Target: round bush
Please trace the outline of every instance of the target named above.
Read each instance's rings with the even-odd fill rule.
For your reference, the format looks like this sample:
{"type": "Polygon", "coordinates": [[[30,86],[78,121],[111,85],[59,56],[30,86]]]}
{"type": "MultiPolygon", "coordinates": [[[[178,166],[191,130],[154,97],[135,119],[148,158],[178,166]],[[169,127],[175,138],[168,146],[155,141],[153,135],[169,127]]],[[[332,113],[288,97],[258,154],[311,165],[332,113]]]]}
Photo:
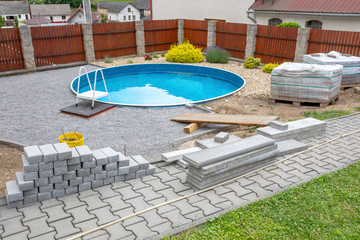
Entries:
{"type": "Polygon", "coordinates": [[[269,63],[267,64],[262,68],[263,72],[267,73],[271,73],[274,68],[279,66],[279,64],[277,63],[269,63]]]}
{"type": "Polygon", "coordinates": [[[250,57],[245,61],[244,66],[246,68],[251,68],[249,69],[256,68],[258,66],[262,65],[261,63],[261,59],[259,58],[250,57]]]}
{"type": "Polygon", "coordinates": [[[181,44],[173,44],[168,52],[166,56],[166,60],[171,62],[184,63],[198,63],[203,61],[203,55],[201,51],[201,48],[197,48],[192,45],[189,41],[185,41],[181,44]]]}
{"type": "Polygon", "coordinates": [[[229,60],[229,54],[225,49],[215,46],[211,47],[209,47],[204,50],[206,60],[211,63],[227,63],[229,60]]]}

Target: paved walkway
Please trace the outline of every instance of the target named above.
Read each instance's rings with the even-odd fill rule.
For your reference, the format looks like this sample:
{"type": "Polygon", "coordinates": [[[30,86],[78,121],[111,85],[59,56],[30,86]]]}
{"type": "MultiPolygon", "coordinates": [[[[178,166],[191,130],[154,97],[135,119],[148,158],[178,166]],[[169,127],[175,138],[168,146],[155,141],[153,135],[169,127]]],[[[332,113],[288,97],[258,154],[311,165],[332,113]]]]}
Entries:
{"type": "MultiPolygon", "coordinates": [[[[322,174],[340,169],[360,159],[360,132],[337,140],[295,157],[257,171],[224,185],[211,190],[168,205],[163,206],[140,215],[128,219],[84,237],[84,239],[122,239],[142,239],[157,238],[189,227],[203,222],[226,211],[243,206],[314,178],[322,174]]],[[[4,198],[0,200],[0,238],[5,240],[14,239],[18,240],[25,239],[65,239],[140,211],[196,192],[185,181],[186,172],[180,167],[173,165],[161,166],[159,165],[154,175],[114,184],[66,197],[44,201],[35,205],[16,209],[8,209],[4,198]]],[[[314,146],[348,133],[358,130],[360,123],[360,114],[355,114],[345,117],[328,120],[327,135],[304,141],[314,146]]],[[[285,156],[277,160],[283,160],[289,156],[285,156]]]]}

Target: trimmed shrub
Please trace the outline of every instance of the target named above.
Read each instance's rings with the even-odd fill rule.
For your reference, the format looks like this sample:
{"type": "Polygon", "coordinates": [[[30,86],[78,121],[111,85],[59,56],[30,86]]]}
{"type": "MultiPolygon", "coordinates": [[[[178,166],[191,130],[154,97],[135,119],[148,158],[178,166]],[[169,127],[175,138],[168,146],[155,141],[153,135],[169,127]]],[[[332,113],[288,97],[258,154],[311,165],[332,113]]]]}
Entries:
{"type": "Polygon", "coordinates": [[[229,60],[230,55],[229,54],[225,49],[215,46],[211,46],[213,47],[209,47],[204,50],[206,60],[211,63],[227,63],[229,60]]]}
{"type": "Polygon", "coordinates": [[[203,55],[201,51],[201,48],[194,47],[189,41],[185,41],[181,44],[175,44],[171,45],[170,49],[167,54],[166,56],[166,60],[170,62],[185,63],[198,63],[203,61],[203,55]]]}
{"type": "Polygon", "coordinates": [[[301,24],[300,26],[297,22],[284,22],[280,24],[275,25],[277,26],[282,27],[290,27],[301,28],[301,24]]]}
{"type": "Polygon", "coordinates": [[[249,68],[252,69],[257,67],[261,65],[261,59],[259,58],[250,57],[245,61],[244,66],[245,68],[249,68]]]}
{"type": "Polygon", "coordinates": [[[152,57],[155,58],[159,58],[159,55],[155,54],[154,53],[152,57]]]}
{"type": "Polygon", "coordinates": [[[113,59],[112,59],[108,57],[105,58],[105,63],[113,63],[113,59]]]}
{"type": "Polygon", "coordinates": [[[263,72],[267,73],[271,73],[274,68],[279,66],[281,64],[275,63],[269,63],[262,67],[263,72]]]}

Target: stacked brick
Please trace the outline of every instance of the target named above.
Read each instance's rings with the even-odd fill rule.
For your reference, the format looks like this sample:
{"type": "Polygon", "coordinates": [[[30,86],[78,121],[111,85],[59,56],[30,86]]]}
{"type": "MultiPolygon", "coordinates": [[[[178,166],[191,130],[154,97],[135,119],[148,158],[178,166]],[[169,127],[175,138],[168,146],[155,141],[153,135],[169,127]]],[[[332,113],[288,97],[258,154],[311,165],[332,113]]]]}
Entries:
{"type": "Polygon", "coordinates": [[[91,151],[87,145],[69,148],[66,143],[58,143],[39,146],[30,146],[24,148],[24,155],[22,156],[23,168],[23,172],[16,172],[16,180],[12,181],[6,183],[6,196],[9,208],[32,204],[36,202],[64,196],[110,184],[116,182],[138,178],[155,173],[155,169],[146,159],[139,155],[130,157],[126,157],[122,153],[114,151],[111,147],[91,151]]]}

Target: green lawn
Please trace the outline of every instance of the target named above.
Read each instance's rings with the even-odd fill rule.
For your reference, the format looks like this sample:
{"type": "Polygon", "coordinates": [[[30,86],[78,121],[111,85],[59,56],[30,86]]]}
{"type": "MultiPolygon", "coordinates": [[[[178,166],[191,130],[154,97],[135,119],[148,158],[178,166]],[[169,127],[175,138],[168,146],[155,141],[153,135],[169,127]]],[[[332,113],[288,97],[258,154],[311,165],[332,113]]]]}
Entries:
{"type": "Polygon", "coordinates": [[[328,119],[333,118],[344,116],[351,114],[351,111],[337,110],[327,110],[322,112],[312,111],[308,112],[304,112],[304,116],[308,118],[311,117],[311,118],[315,118],[320,120],[324,120],[328,119]]]}
{"type": "Polygon", "coordinates": [[[200,227],[191,229],[178,235],[165,237],[164,239],[360,239],[360,162],[358,162],[342,170],[328,174],[294,188],[292,188],[271,197],[248,205],[220,216],[209,221],[200,227]]]}

